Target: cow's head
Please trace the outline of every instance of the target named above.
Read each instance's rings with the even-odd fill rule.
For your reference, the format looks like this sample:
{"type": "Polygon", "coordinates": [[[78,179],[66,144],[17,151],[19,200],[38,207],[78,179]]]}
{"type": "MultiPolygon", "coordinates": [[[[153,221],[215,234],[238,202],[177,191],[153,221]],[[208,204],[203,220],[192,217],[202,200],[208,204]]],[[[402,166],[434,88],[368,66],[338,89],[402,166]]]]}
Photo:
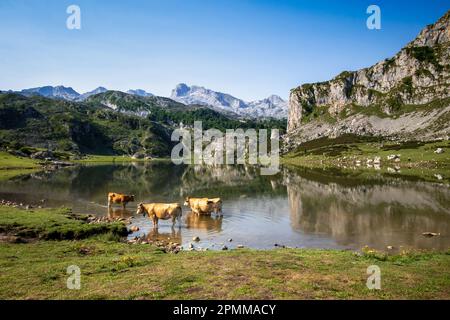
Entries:
{"type": "Polygon", "coordinates": [[[144,207],[143,203],[140,203],[137,207],[136,215],[137,214],[143,214],[144,218],[146,214],[146,211],[144,207]]]}
{"type": "Polygon", "coordinates": [[[188,197],[186,197],[184,204],[184,206],[189,206],[189,202],[190,198],[188,197]]]}
{"type": "Polygon", "coordinates": [[[130,198],[130,202],[134,202],[135,200],[135,195],[131,195],[130,198]]]}

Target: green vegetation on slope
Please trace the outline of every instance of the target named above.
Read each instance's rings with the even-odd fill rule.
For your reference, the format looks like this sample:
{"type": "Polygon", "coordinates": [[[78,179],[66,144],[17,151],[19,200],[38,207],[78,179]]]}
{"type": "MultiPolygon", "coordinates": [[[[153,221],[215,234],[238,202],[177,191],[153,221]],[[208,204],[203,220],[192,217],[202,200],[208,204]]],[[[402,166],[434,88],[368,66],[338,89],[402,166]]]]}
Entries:
{"type": "Polygon", "coordinates": [[[95,107],[79,103],[48,99],[39,96],[27,97],[16,94],[0,94],[0,145],[6,148],[17,150],[25,146],[77,153],[112,154],[131,154],[140,150],[145,150],[148,154],[161,155],[169,154],[170,135],[167,129],[160,125],[140,117],[122,114],[101,106],[95,107]]]}
{"type": "Polygon", "coordinates": [[[245,129],[251,128],[256,129],[279,129],[282,135],[286,130],[286,120],[269,119],[259,120],[254,120],[248,119],[244,121],[230,118],[216,111],[202,107],[204,108],[193,109],[182,112],[159,108],[155,109],[149,117],[152,120],[169,124],[170,123],[175,123],[177,124],[181,122],[185,125],[193,126],[195,121],[202,121],[202,128],[205,130],[213,128],[221,131],[225,133],[225,130],[230,129],[236,129],[240,128],[245,129]]]}
{"type": "Polygon", "coordinates": [[[173,144],[170,138],[172,130],[178,127],[180,122],[190,126],[195,121],[202,121],[204,129],[215,128],[221,130],[241,128],[279,128],[283,134],[286,127],[285,120],[240,120],[232,118],[203,106],[186,106],[166,98],[156,97],[138,97],[119,92],[112,91],[90,97],[86,103],[80,103],[49,99],[38,96],[26,97],[18,94],[8,93],[0,93],[0,147],[6,150],[30,150],[30,148],[47,149],[54,151],[73,154],[120,155],[132,155],[138,152],[154,157],[168,157],[173,144]]]}

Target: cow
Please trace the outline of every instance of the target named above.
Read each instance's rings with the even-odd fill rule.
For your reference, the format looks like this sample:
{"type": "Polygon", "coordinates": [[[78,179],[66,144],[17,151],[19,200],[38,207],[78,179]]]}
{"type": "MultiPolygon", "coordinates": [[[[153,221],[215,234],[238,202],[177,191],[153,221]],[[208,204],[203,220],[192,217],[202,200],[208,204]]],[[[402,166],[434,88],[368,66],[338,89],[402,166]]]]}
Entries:
{"type": "Polygon", "coordinates": [[[222,215],[222,200],[219,198],[195,198],[187,197],[185,200],[184,205],[190,207],[192,211],[193,212],[197,214],[204,215],[209,215],[213,212],[216,214],[218,214],[222,215]]]}
{"type": "Polygon", "coordinates": [[[135,200],[134,195],[128,195],[117,193],[109,193],[108,196],[108,207],[110,208],[114,203],[117,204],[122,204],[124,211],[126,208],[126,204],[127,206],[128,202],[134,202],[135,200]]]}
{"type": "Polygon", "coordinates": [[[177,220],[181,223],[182,209],[179,203],[171,203],[167,204],[163,203],[150,203],[148,204],[140,203],[137,208],[136,214],[143,214],[143,216],[148,215],[152,220],[154,228],[158,228],[159,219],[165,220],[172,219],[172,226],[173,228],[177,220]]]}
{"type": "Polygon", "coordinates": [[[215,214],[218,215],[222,216],[222,202],[221,198],[209,198],[208,201],[212,202],[212,207],[215,214]]]}

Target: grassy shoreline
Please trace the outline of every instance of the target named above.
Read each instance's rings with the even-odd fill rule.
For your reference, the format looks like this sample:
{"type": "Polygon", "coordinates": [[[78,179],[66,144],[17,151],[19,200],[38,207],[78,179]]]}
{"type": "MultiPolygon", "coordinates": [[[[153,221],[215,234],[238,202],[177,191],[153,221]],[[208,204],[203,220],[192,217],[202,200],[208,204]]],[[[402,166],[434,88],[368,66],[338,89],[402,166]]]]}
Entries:
{"type": "Polygon", "coordinates": [[[0,170],[15,170],[36,169],[41,167],[41,166],[38,161],[28,158],[18,157],[11,154],[7,152],[1,151],[0,152],[0,170]]]}
{"type": "Polygon", "coordinates": [[[362,175],[368,175],[382,174],[395,177],[418,178],[428,181],[450,184],[450,141],[441,141],[425,143],[414,142],[404,143],[384,142],[363,142],[353,141],[352,137],[342,137],[335,139],[324,139],[320,141],[309,142],[304,144],[297,149],[283,156],[281,160],[282,165],[315,169],[337,169],[345,173],[352,173],[358,172],[362,175]],[[439,154],[435,152],[439,147],[444,151],[439,154]],[[396,156],[397,159],[389,159],[390,156],[396,156]]]}
{"type": "MultiPolygon", "coordinates": [[[[407,299],[450,299],[450,252],[405,252],[395,255],[387,255],[371,250],[356,253],[351,251],[308,249],[282,249],[266,250],[240,249],[225,251],[188,252],[184,250],[177,254],[170,254],[151,244],[129,244],[110,236],[99,227],[77,240],[51,240],[47,237],[25,243],[0,242],[0,299],[407,299]],[[366,287],[367,269],[371,265],[379,265],[382,274],[381,290],[370,290],[366,287]],[[71,290],[66,288],[67,266],[76,265],[81,269],[81,290],[71,290]]],[[[52,209],[26,210],[0,206],[0,227],[3,233],[27,229],[39,230],[39,234],[47,234],[49,229],[67,230],[84,228],[90,226],[70,219],[67,209],[52,209]]],[[[71,239],[66,237],[56,239],[71,239]]]]}
{"type": "Polygon", "coordinates": [[[122,163],[139,162],[143,163],[159,161],[170,161],[170,158],[163,158],[141,159],[136,159],[129,156],[113,156],[107,155],[109,156],[99,155],[87,155],[86,158],[79,160],[74,160],[71,162],[76,163],[117,163],[122,163]]]}

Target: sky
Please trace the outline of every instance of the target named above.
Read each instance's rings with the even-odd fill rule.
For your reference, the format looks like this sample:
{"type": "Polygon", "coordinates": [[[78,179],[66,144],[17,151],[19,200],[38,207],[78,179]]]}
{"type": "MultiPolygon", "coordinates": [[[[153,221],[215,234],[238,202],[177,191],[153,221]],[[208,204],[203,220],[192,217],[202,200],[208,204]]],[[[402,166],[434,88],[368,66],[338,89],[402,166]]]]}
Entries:
{"type": "Polygon", "coordinates": [[[425,25],[433,23],[450,8],[450,0],[419,1],[337,0],[132,0],[125,1],[105,0],[0,0],[0,90],[15,90],[46,85],[69,85],[79,92],[86,92],[100,86],[115,90],[142,89],[161,96],[170,96],[171,90],[179,83],[195,84],[230,94],[248,101],[265,98],[273,93],[287,99],[290,89],[302,84],[328,80],[345,70],[357,70],[392,56],[416,36],[425,25]],[[367,7],[373,3],[381,8],[381,30],[369,30],[366,25],[367,7]],[[78,5],[81,11],[81,30],[69,30],[65,24],[69,15],[66,11],[69,5],[78,5]]]}

